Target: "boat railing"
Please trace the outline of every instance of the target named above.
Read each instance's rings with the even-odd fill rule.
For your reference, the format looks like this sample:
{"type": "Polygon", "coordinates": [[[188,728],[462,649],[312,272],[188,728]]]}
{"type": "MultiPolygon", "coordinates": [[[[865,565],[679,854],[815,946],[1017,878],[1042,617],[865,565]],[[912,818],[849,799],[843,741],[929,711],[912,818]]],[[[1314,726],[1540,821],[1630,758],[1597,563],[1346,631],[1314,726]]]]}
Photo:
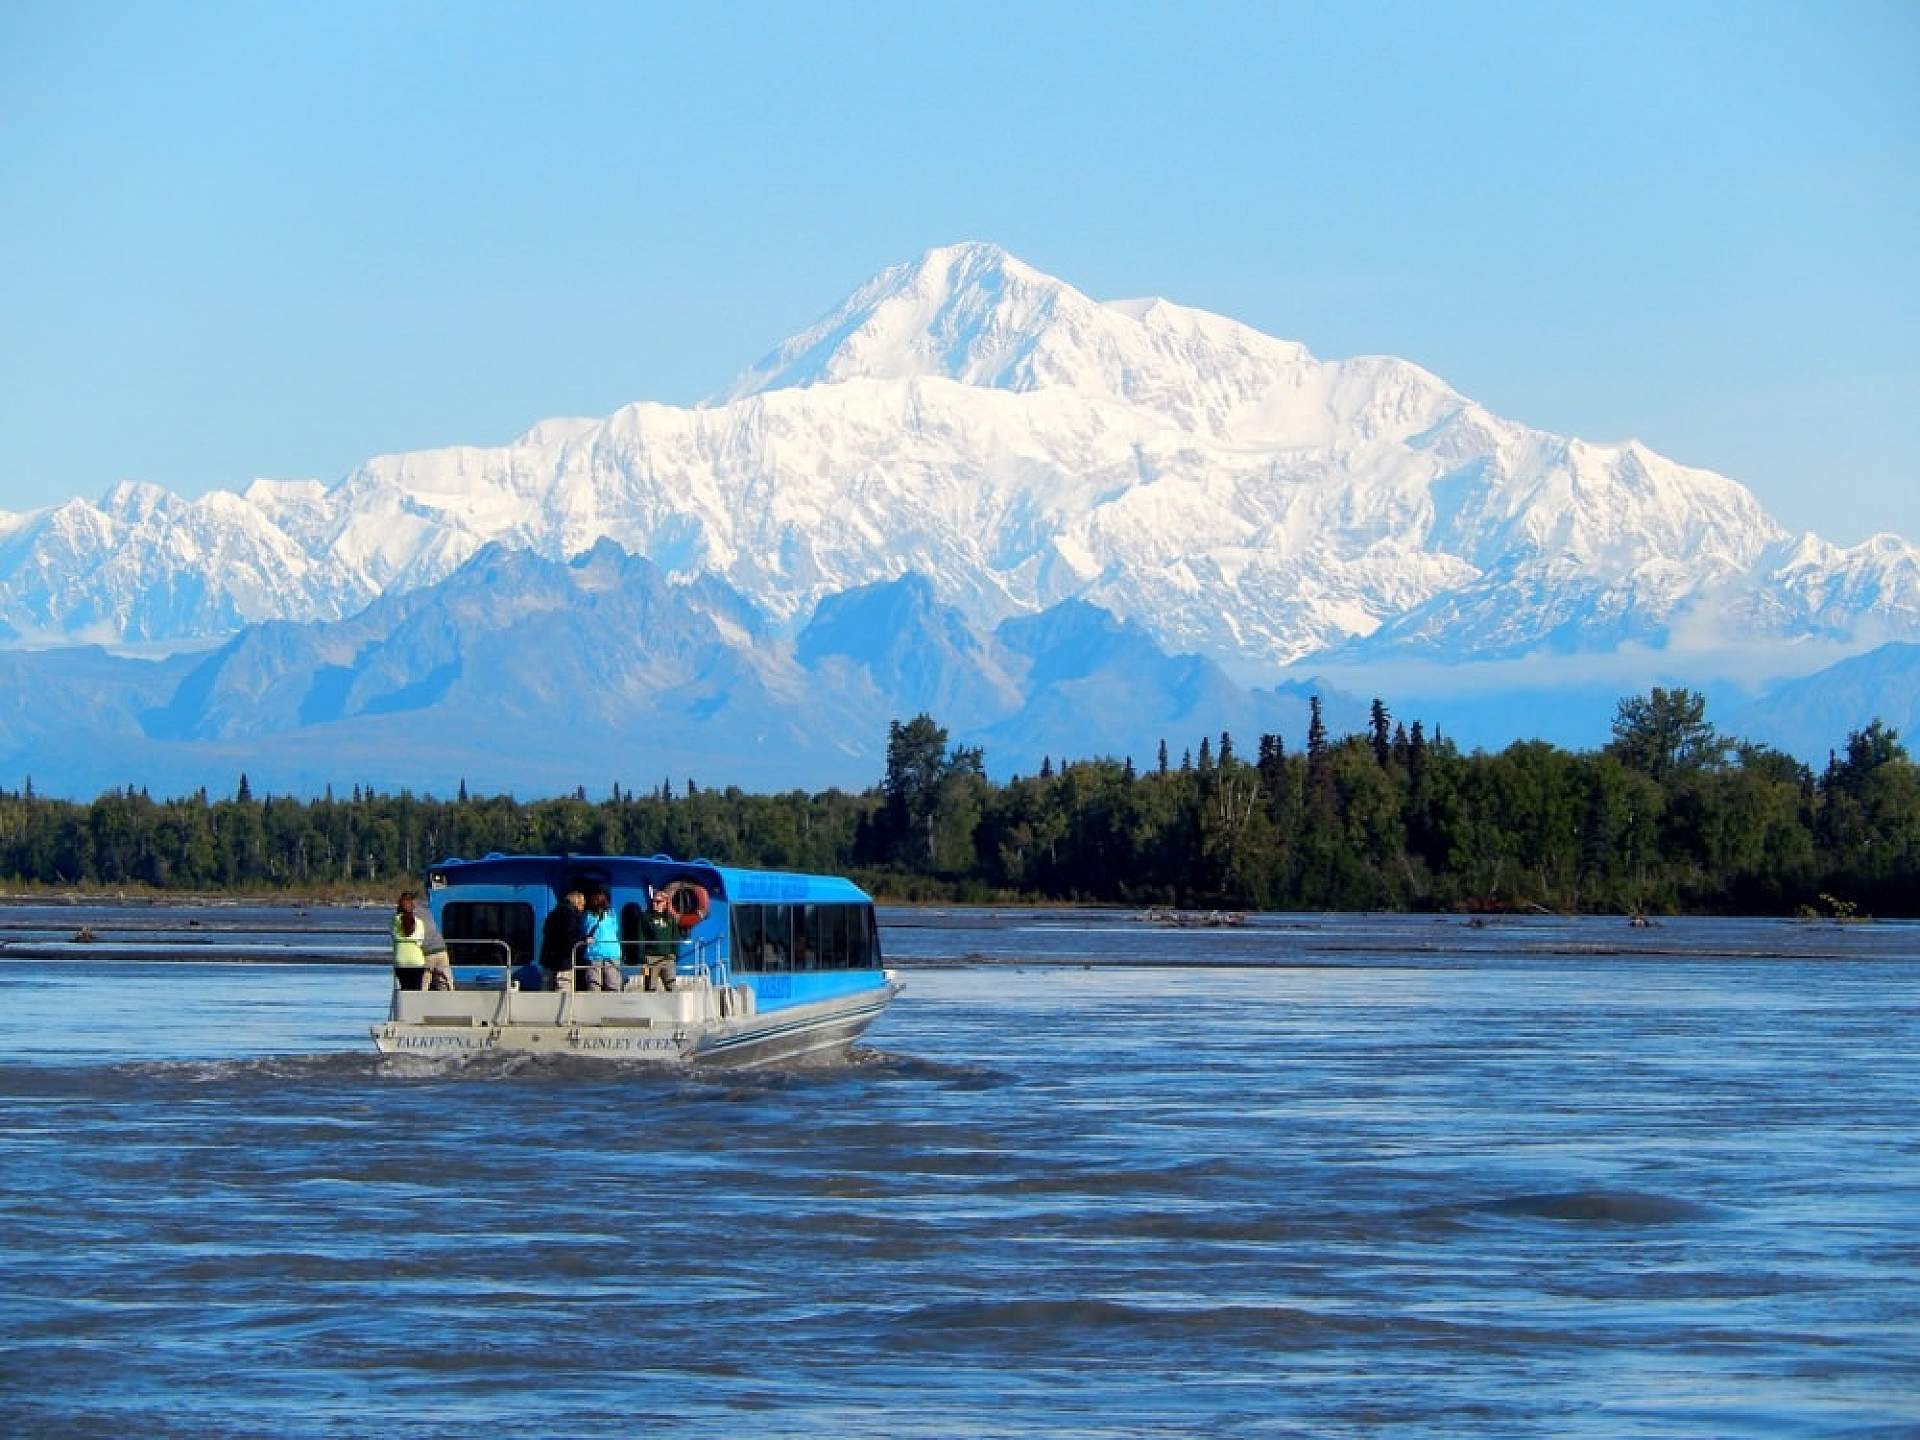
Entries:
{"type": "MultiPolygon", "coordinates": [[[[638,969],[644,976],[649,968],[671,961],[677,978],[700,980],[710,985],[726,983],[726,968],[718,936],[702,940],[676,941],[673,955],[648,955],[648,947],[667,942],[624,939],[618,942],[622,956],[622,969],[638,969]],[[682,956],[681,945],[692,945],[690,954],[682,956]],[[639,957],[637,961],[626,958],[635,952],[639,957]]],[[[570,988],[576,991],[583,989],[581,972],[590,964],[605,963],[585,961],[585,950],[592,940],[580,940],[572,948],[568,979],[570,988]]]]}
{"type": "Polygon", "coordinates": [[[703,939],[692,939],[692,973],[702,977],[717,988],[726,988],[730,983],[730,974],[724,936],[711,936],[703,939]]]}
{"type": "Polygon", "coordinates": [[[476,938],[472,939],[450,939],[446,942],[450,951],[455,947],[496,947],[502,952],[501,965],[501,991],[502,997],[498,1019],[499,1023],[505,1023],[510,1019],[511,999],[513,988],[514,953],[510,944],[505,940],[497,938],[476,938]]]}
{"type": "MultiPolygon", "coordinates": [[[[640,940],[620,940],[623,967],[638,969],[644,976],[649,965],[672,959],[677,977],[697,981],[718,990],[731,983],[724,936],[678,940],[674,956],[656,955],[649,960],[646,947],[663,943],[640,940]],[[637,954],[639,963],[628,965],[627,954],[637,954]]],[[[448,939],[449,950],[478,948],[499,951],[501,1003],[496,1022],[504,1023],[510,1020],[516,967],[514,950],[507,940],[495,938],[448,939]]],[[[572,946],[566,989],[576,993],[583,989],[582,972],[586,967],[585,950],[591,941],[583,939],[572,946]]]]}

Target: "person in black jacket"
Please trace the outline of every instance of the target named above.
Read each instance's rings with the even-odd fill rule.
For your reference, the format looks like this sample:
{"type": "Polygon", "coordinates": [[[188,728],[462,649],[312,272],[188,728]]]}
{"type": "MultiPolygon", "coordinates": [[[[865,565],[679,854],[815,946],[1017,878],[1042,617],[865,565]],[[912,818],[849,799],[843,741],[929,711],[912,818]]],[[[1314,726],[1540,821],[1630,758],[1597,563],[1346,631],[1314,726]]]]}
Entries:
{"type": "Polygon", "coordinates": [[[543,927],[539,961],[546,978],[546,988],[550,990],[572,989],[574,966],[583,962],[576,948],[585,937],[584,911],[586,898],[580,890],[572,890],[567,893],[548,915],[543,927]]]}

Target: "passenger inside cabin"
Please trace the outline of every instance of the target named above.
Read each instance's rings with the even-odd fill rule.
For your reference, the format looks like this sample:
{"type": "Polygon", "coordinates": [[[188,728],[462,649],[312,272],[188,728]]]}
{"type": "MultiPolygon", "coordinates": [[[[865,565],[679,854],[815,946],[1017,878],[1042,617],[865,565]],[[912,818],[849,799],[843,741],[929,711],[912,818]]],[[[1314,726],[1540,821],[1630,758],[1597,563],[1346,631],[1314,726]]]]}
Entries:
{"type": "Polygon", "coordinates": [[[544,988],[551,990],[572,989],[573,966],[580,958],[576,949],[585,938],[584,912],[587,899],[582,891],[575,889],[567,892],[548,915],[543,928],[539,962],[546,978],[544,988]]]}

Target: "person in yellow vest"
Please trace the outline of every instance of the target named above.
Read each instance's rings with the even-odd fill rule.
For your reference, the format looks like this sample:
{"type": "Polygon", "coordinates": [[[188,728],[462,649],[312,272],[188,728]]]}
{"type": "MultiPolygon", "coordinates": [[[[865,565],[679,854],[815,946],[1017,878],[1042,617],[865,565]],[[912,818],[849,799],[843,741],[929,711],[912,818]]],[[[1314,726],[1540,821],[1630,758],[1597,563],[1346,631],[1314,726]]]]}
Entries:
{"type": "Polygon", "coordinates": [[[422,990],[428,974],[425,946],[426,926],[416,914],[417,895],[410,890],[399,895],[392,924],[393,952],[393,967],[396,985],[403,990],[422,990]]]}

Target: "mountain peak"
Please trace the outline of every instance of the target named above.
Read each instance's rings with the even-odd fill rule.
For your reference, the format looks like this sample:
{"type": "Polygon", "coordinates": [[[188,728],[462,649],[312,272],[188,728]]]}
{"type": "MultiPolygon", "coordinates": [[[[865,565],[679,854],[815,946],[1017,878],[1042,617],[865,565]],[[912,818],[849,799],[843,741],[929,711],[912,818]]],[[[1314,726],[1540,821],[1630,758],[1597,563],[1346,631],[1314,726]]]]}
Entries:
{"type": "Polygon", "coordinates": [[[971,242],[933,249],[875,276],[812,327],[790,338],[745,373],[719,401],[722,405],[762,393],[860,381],[941,379],[973,387],[1015,392],[1070,391],[1081,399],[1123,405],[1179,432],[1236,445],[1280,435],[1290,444],[1353,422],[1367,435],[1419,433],[1463,406],[1463,398],[1417,366],[1378,358],[1322,363],[1297,343],[1275,338],[1229,318],[1156,298],[1100,302],[989,243],[971,242]]]}
{"type": "Polygon", "coordinates": [[[1001,272],[1027,279],[1060,284],[1023,262],[999,245],[984,241],[966,241],[946,246],[929,247],[915,262],[894,268],[894,272],[922,278],[944,276],[955,278],[979,276],[1001,272]]]}
{"type": "Polygon", "coordinates": [[[128,480],[121,480],[109,488],[101,498],[97,507],[100,511],[117,519],[137,522],[174,498],[171,492],[153,483],[128,480]]]}
{"type": "Polygon", "coordinates": [[[722,399],[727,402],[765,391],[863,379],[899,379],[939,376],[974,385],[1010,389],[1030,388],[1020,370],[1063,295],[1087,310],[1095,306],[1063,282],[1043,274],[991,243],[969,242],[926,250],[916,261],[888,268],[869,280],[814,326],[790,338],[738,379],[722,399]]]}

